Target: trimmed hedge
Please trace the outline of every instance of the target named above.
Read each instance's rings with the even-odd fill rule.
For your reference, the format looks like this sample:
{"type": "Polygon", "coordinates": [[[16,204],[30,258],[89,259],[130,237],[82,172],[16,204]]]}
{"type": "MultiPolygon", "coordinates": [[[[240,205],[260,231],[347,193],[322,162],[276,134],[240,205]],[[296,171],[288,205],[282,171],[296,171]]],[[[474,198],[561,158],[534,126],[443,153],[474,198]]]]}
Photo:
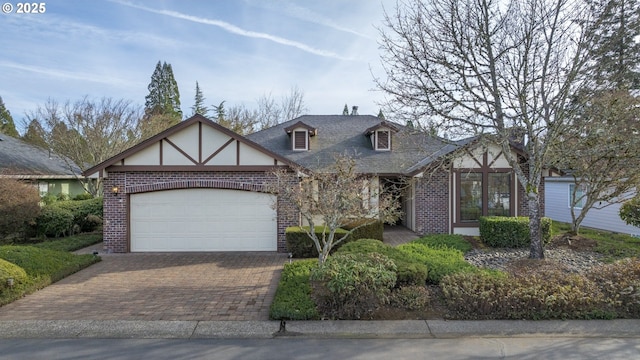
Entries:
{"type": "Polygon", "coordinates": [[[84,200],[61,201],[51,205],[53,206],[68,210],[73,214],[73,224],[79,226],[81,232],[88,232],[93,231],[101,224],[101,220],[103,217],[103,198],[95,198],[84,200]]]}
{"type": "Polygon", "coordinates": [[[44,207],[40,215],[36,220],[36,233],[40,236],[53,237],[57,237],[78,232],[90,232],[95,230],[102,224],[103,210],[103,198],[95,198],[93,199],[72,201],[58,201],[44,207]]]}
{"type": "MultiPolygon", "coordinates": [[[[286,228],[285,232],[286,240],[286,245],[287,251],[291,253],[296,258],[317,258],[319,255],[313,240],[309,237],[304,229],[309,229],[308,225],[304,227],[295,226],[286,228]]],[[[316,236],[320,239],[322,238],[325,227],[323,226],[316,226],[315,229],[316,236]]],[[[337,229],[335,235],[334,241],[339,239],[347,233],[347,231],[342,229],[337,229]]],[[[350,236],[342,242],[336,245],[332,250],[332,252],[336,250],[350,240],[350,236]]],[[[328,229],[326,235],[328,237],[328,229]]]]}
{"type": "Polygon", "coordinates": [[[411,254],[403,251],[397,248],[384,243],[376,239],[360,239],[346,244],[337,251],[337,253],[357,253],[361,254],[374,253],[378,253],[386,256],[393,260],[396,266],[396,275],[397,277],[396,286],[401,287],[401,286],[426,285],[429,268],[417,258],[411,254]]]}
{"type": "Polygon", "coordinates": [[[74,217],[72,212],[69,210],[54,206],[45,206],[36,220],[36,231],[39,236],[54,237],[58,237],[70,234],[72,230],[74,217]]]}
{"type": "Polygon", "coordinates": [[[311,270],[318,265],[318,261],[314,259],[296,261],[289,264],[285,264],[275,296],[270,308],[270,319],[275,320],[310,320],[319,319],[319,315],[314,302],[311,298],[311,288],[309,279],[311,270]]]}
{"type": "MultiPolygon", "coordinates": [[[[384,223],[380,221],[375,221],[373,222],[362,226],[354,230],[350,236],[350,238],[354,240],[365,239],[375,239],[383,241],[384,223]]],[[[349,231],[364,223],[370,222],[372,219],[361,219],[359,220],[354,220],[349,223],[342,228],[349,231]]]]}
{"type": "MultiPolygon", "coordinates": [[[[520,248],[530,246],[529,221],[529,217],[505,217],[491,216],[489,217],[480,217],[479,225],[480,237],[485,244],[492,247],[497,247],[520,248]]],[[[544,216],[541,220],[541,234],[544,245],[550,242],[551,236],[551,219],[544,216]]]]}

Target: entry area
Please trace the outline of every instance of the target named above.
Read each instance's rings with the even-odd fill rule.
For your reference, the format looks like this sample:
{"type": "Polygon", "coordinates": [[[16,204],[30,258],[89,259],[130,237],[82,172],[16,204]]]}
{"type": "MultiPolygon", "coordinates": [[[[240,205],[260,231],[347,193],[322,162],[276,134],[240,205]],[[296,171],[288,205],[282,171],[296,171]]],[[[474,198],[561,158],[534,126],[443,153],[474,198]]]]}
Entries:
{"type": "Polygon", "coordinates": [[[237,190],[196,188],[139,193],[130,195],[130,252],[187,252],[210,251],[277,251],[277,212],[273,207],[277,198],[270,194],[237,190]]]}

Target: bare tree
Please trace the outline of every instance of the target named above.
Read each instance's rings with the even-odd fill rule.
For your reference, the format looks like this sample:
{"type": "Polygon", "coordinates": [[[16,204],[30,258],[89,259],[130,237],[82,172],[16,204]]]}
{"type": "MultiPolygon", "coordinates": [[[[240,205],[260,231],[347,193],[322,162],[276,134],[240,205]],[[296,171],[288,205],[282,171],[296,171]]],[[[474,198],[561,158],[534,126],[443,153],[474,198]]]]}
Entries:
{"type": "Polygon", "coordinates": [[[288,95],[282,96],[279,103],[273,98],[272,94],[265,94],[257,100],[258,107],[257,112],[259,126],[258,130],[265,129],[295,118],[306,113],[308,109],[304,101],[304,92],[295,86],[290,89],[288,95]]]}
{"type": "Polygon", "coordinates": [[[396,221],[400,216],[399,202],[393,195],[398,192],[389,191],[381,192],[377,183],[372,186],[370,178],[356,173],[356,165],[355,160],[345,155],[338,155],[335,159],[335,164],[322,171],[312,172],[300,168],[293,171],[277,170],[274,173],[279,183],[289,184],[298,182],[300,186],[279,186],[273,183],[273,191],[278,193],[279,201],[286,201],[292,203],[305,221],[310,226],[303,228],[316,247],[319,254],[320,265],[326,260],[334,246],[345,240],[354,230],[378,221],[396,221]],[[361,221],[346,234],[336,238],[336,230],[353,223],[354,218],[361,221]],[[320,239],[314,231],[316,225],[325,226],[320,239]]]}
{"type": "MultiPolygon", "coordinates": [[[[38,123],[45,132],[44,139],[49,147],[67,161],[71,170],[76,164],[82,171],[111,157],[134,145],[140,138],[138,127],[141,116],[141,110],[126,100],[107,98],[96,100],[85,97],[74,103],[67,101],[63,106],[51,99],[32,113],[28,114],[27,123],[38,123]]],[[[100,187],[95,182],[79,177],[83,182],[87,191],[97,196],[100,187]]]]}
{"type": "Polygon", "coordinates": [[[382,62],[387,75],[386,79],[376,79],[377,84],[389,97],[388,112],[411,120],[418,118],[427,120],[440,133],[448,133],[454,136],[491,133],[490,139],[497,144],[513,169],[527,196],[531,239],[530,258],[544,258],[540,229],[541,207],[540,188],[544,169],[547,164],[549,145],[558,139],[570,122],[565,111],[568,96],[582,86],[578,74],[587,59],[585,44],[586,33],[581,26],[589,11],[581,11],[580,0],[408,0],[399,5],[393,13],[385,15],[385,28],[381,29],[382,62]],[[527,141],[522,148],[523,158],[510,147],[513,128],[521,128],[527,141]]]}
{"type": "Polygon", "coordinates": [[[640,124],[640,98],[630,95],[628,91],[601,92],[598,96],[589,97],[589,102],[581,107],[580,114],[562,136],[562,140],[553,144],[552,160],[556,167],[569,170],[574,179],[574,190],[571,196],[572,233],[578,234],[581,223],[591,208],[600,209],[615,203],[625,202],[632,192],[640,187],[640,124]]]}

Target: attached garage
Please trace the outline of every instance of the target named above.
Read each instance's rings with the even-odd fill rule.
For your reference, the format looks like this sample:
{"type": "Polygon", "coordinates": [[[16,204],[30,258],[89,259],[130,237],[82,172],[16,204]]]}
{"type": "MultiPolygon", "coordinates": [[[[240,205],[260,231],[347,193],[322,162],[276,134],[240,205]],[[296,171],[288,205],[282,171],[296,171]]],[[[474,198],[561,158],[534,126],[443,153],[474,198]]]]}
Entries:
{"type": "Polygon", "coordinates": [[[277,213],[273,206],[276,200],[274,195],[248,191],[221,189],[193,188],[130,194],[130,251],[135,252],[225,251],[277,251],[277,213]]]}

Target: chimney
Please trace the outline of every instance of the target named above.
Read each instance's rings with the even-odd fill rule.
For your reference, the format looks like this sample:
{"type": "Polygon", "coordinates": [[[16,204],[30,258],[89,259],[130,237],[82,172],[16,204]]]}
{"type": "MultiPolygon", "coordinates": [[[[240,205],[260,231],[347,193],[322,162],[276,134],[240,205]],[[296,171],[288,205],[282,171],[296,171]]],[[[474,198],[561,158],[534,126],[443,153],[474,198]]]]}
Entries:
{"type": "Polygon", "coordinates": [[[353,116],[358,115],[358,106],[352,106],[352,110],[351,115],[353,116]]]}

